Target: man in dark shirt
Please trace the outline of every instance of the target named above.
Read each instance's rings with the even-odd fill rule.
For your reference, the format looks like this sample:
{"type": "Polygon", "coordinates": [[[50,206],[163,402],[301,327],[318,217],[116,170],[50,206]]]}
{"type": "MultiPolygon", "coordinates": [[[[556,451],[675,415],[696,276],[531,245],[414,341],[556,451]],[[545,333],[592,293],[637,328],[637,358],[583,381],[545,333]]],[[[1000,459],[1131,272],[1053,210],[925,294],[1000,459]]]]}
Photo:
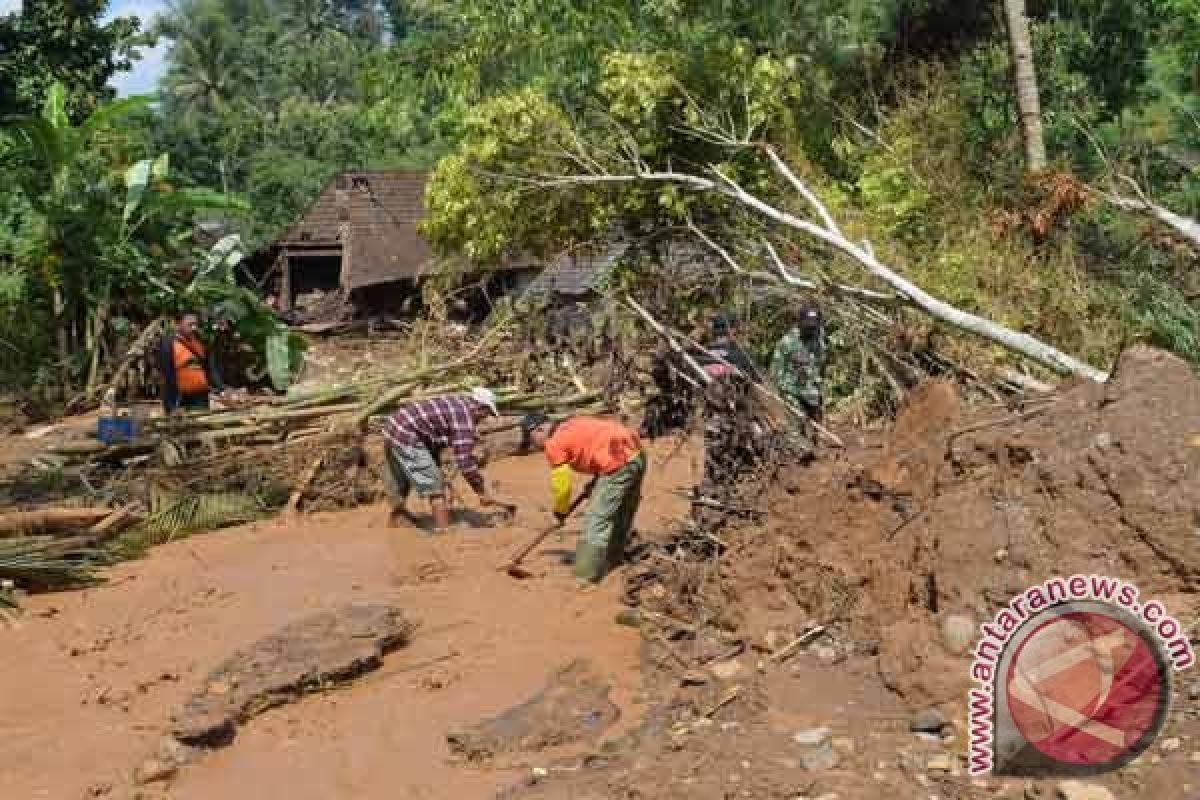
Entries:
{"type": "Polygon", "coordinates": [[[738,319],[730,313],[721,313],[713,320],[711,343],[697,355],[697,360],[712,380],[704,390],[704,468],[700,492],[711,499],[719,498],[723,484],[734,479],[749,456],[749,448],[744,435],[747,420],[746,399],[752,383],[760,382],[758,371],[752,359],[737,342],[738,319]]]}
{"type": "Polygon", "coordinates": [[[699,362],[712,377],[722,377],[730,373],[731,366],[746,379],[755,383],[760,383],[758,371],[752,359],[738,343],[736,337],[740,326],[736,317],[729,313],[720,313],[713,319],[711,343],[705,348],[712,354],[700,353],[699,362]]]}
{"type": "Polygon", "coordinates": [[[458,469],[485,507],[503,505],[489,495],[474,452],[478,439],[476,424],[488,416],[499,416],[494,393],[484,388],[475,388],[469,394],[422,399],[404,406],[391,416],[384,428],[389,484],[393,505],[388,527],[396,527],[401,517],[408,516],[406,502],[410,489],[429,499],[436,531],[444,532],[449,525],[449,513],[446,501],[446,485],[439,463],[439,454],[446,447],[451,448],[458,469]]]}

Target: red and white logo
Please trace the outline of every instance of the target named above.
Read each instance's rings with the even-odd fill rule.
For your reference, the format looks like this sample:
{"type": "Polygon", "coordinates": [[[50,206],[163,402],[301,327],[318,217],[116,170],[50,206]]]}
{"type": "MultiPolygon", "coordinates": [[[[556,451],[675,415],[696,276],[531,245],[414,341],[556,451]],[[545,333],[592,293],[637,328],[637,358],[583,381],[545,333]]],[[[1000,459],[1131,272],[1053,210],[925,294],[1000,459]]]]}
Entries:
{"type": "Polygon", "coordinates": [[[1162,729],[1170,705],[1171,671],[1164,659],[1161,645],[1135,618],[1110,605],[1093,602],[1076,602],[1053,607],[1028,620],[1008,643],[995,675],[995,772],[1013,774],[1093,774],[1119,768],[1149,747],[1162,729]]]}
{"type": "Polygon", "coordinates": [[[1004,679],[1011,719],[1023,738],[1037,750],[1056,761],[1079,765],[1097,765],[1116,761],[1138,746],[1153,727],[1165,694],[1164,675],[1149,644],[1136,632],[1109,614],[1082,611],[1055,616],[1039,625],[1019,644],[1004,679]]]}

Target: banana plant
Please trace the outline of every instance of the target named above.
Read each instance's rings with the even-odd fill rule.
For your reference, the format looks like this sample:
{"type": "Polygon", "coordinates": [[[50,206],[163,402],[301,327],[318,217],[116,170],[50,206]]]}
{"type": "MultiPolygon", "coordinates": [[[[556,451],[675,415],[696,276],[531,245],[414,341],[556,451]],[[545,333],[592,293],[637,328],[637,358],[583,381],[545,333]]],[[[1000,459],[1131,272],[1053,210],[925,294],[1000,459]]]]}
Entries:
{"type": "Polygon", "coordinates": [[[168,156],[141,160],[126,168],[125,143],[118,126],[130,113],[150,107],[152,96],[131,97],[104,105],[79,125],[72,125],[66,113],[64,88],[56,83],[49,89],[41,114],[0,118],[0,133],[6,141],[5,159],[17,165],[14,175],[34,217],[29,246],[24,247],[26,274],[40,278],[43,295],[52,297],[62,386],[72,385],[72,353],[84,357],[76,363],[86,368],[89,386],[94,386],[99,370],[99,351],[115,299],[136,314],[156,311],[154,300],[170,282],[161,272],[163,264],[188,247],[194,212],[205,209],[240,210],[247,207],[240,199],[202,188],[178,188],[170,185],[168,156]]]}

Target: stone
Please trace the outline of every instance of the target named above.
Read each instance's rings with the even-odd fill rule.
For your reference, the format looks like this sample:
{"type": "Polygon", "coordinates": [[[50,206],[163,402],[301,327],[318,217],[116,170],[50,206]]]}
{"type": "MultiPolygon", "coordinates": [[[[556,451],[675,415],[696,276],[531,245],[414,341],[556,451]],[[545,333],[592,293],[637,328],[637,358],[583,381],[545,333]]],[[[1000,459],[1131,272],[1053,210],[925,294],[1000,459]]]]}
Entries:
{"type": "Polygon", "coordinates": [[[709,676],[703,672],[696,670],[689,670],[682,676],[680,681],[682,686],[700,686],[709,683],[709,676]]]}
{"type": "Polygon", "coordinates": [[[1007,559],[1009,554],[1007,549],[1001,549],[997,550],[994,554],[994,560],[998,563],[1002,563],[1007,559]]]}
{"type": "Polygon", "coordinates": [[[806,749],[801,755],[801,763],[805,770],[812,771],[822,771],[836,768],[840,760],[837,753],[830,744],[827,743],[818,747],[806,749]]]}
{"type": "Polygon", "coordinates": [[[156,758],[164,763],[178,767],[183,766],[191,762],[197,753],[197,749],[185,745],[171,736],[164,736],[160,741],[157,751],[156,758]]]}
{"type": "Polygon", "coordinates": [[[800,731],[793,735],[793,741],[801,747],[800,760],[805,770],[812,771],[821,771],[835,768],[839,762],[839,757],[832,744],[832,731],[827,727],[819,727],[800,731]]]}
{"type": "MultiPolygon", "coordinates": [[[[585,660],[576,660],[552,673],[542,689],[523,702],[479,723],[447,732],[446,739],[452,753],[474,763],[480,763],[502,754],[517,753],[536,753],[550,748],[598,738],[620,717],[620,711],[610,698],[611,684],[597,668],[585,660]]],[[[686,735],[690,729],[688,724],[682,723],[675,729],[686,735]]]]}
{"type": "Polygon", "coordinates": [[[947,726],[948,722],[943,714],[936,707],[930,707],[917,712],[910,720],[910,730],[915,733],[922,733],[938,735],[947,726]]]}
{"type": "Polygon", "coordinates": [[[171,779],[177,773],[177,767],[154,758],[145,761],[134,770],[133,777],[134,783],[139,786],[171,779]]]}
{"type": "Polygon", "coordinates": [[[1190,763],[1195,764],[1200,764],[1200,751],[1192,752],[1190,756],[1190,763]]]}
{"type": "Polygon", "coordinates": [[[1074,780],[1069,780],[1058,783],[1055,797],[1059,800],[1115,800],[1114,796],[1106,787],[1074,780]]]}
{"type": "Polygon", "coordinates": [[[1163,740],[1160,744],[1160,748],[1164,753],[1168,753],[1178,751],[1182,745],[1181,739],[1177,737],[1171,737],[1163,740]]]}
{"type": "Polygon", "coordinates": [[[201,688],[174,717],[173,736],[188,746],[223,747],[234,739],[237,727],[263,711],[298,700],[306,694],[344,684],[382,666],[384,655],[406,644],[415,627],[397,608],[373,605],[349,605],[336,609],[318,612],[291,623],[230,656],[207,676],[201,688]]]}
{"type": "Polygon", "coordinates": [[[827,727],[818,727],[799,731],[793,735],[793,741],[804,747],[817,747],[830,742],[832,735],[831,729],[827,727]]]}
{"type": "Polygon", "coordinates": [[[737,676],[742,670],[742,666],[740,662],[736,660],[729,660],[731,661],[719,662],[709,667],[709,671],[716,677],[721,680],[730,680],[737,676]]]}
{"type": "Polygon", "coordinates": [[[764,642],[767,652],[773,653],[790,642],[786,635],[776,630],[772,629],[767,632],[764,637],[764,642]]]}
{"type": "Polygon", "coordinates": [[[1098,449],[1105,449],[1111,447],[1114,443],[1114,439],[1111,433],[1106,432],[1102,432],[1093,437],[1092,442],[1092,446],[1098,449]]]}
{"type": "Polygon", "coordinates": [[[960,614],[950,614],[942,620],[942,635],[943,645],[950,654],[960,656],[968,652],[978,637],[977,627],[973,618],[969,616],[960,614]]]}
{"type": "Polygon", "coordinates": [[[927,761],[926,768],[931,771],[942,772],[950,772],[954,770],[956,766],[956,761],[954,757],[948,754],[940,753],[933,756],[927,761]]]}
{"type": "Polygon", "coordinates": [[[845,658],[836,648],[825,645],[814,648],[813,652],[818,661],[827,666],[831,666],[841,662],[845,658]]]}

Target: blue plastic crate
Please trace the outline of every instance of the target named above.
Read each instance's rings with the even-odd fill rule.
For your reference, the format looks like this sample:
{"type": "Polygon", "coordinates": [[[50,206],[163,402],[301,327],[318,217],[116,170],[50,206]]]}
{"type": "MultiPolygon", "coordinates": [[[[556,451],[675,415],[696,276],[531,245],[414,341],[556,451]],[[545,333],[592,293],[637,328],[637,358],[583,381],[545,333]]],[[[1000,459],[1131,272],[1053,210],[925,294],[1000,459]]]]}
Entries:
{"type": "Polygon", "coordinates": [[[111,444],[130,441],[134,439],[136,432],[136,425],[135,418],[131,416],[119,417],[103,416],[98,418],[97,433],[97,439],[106,444],[111,444]]]}

